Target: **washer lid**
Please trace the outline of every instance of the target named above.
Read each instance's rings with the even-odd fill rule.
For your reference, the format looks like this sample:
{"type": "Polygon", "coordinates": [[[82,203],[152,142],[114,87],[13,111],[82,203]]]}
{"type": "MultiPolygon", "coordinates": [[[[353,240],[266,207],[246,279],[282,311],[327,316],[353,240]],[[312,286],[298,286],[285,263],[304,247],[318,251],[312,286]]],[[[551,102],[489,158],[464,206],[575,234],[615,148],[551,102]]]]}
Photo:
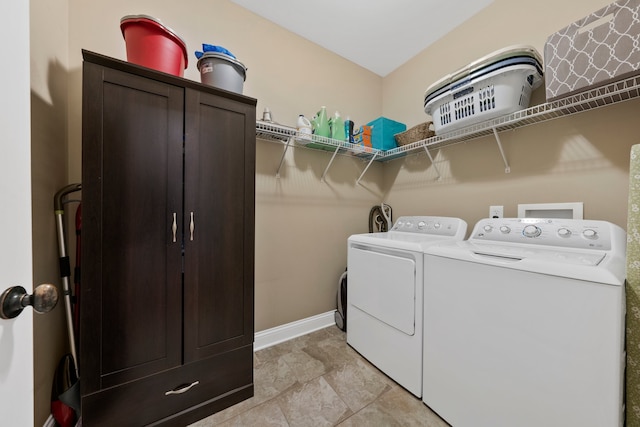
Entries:
{"type": "Polygon", "coordinates": [[[542,261],[547,262],[557,262],[565,264],[584,266],[597,266],[605,258],[606,253],[602,251],[576,251],[559,248],[544,248],[521,245],[495,244],[479,242],[469,242],[468,247],[475,255],[488,257],[501,258],[507,261],[513,260],[517,261],[525,259],[542,261]]]}
{"type": "Polygon", "coordinates": [[[437,262],[437,257],[455,259],[461,261],[459,268],[470,268],[471,264],[482,264],[498,268],[517,270],[544,275],[563,277],[589,282],[618,286],[623,286],[625,279],[625,262],[624,257],[617,256],[610,252],[599,250],[585,250],[496,242],[479,242],[471,240],[465,241],[447,242],[437,245],[432,245],[425,248],[425,270],[428,270],[430,263],[437,262]]]}
{"type": "Polygon", "coordinates": [[[451,240],[463,240],[466,234],[467,226],[465,221],[459,218],[427,216],[403,216],[398,218],[390,231],[386,232],[352,235],[349,239],[350,243],[359,243],[392,248],[422,252],[425,247],[442,241],[451,240]]]}
{"type": "Polygon", "coordinates": [[[513,269],[619,286],[624,284],[626,272],[626,232],[615,224],[606,221],[551,218],[485,218],[477,222],[468,240],[440,248],[429,247],[425,251],[430,254],[513,269]]]}
{"type": "Polygon", "coordinates": [[[450,241],[459,241],[463,239],[449,236],[427,235],[423,235],[415,233],[388,231],[390,232],[373,233],[353,235],[349,237],[348,241],[350,246],[369,246],[396,249],[417,252],[424,252],[425,248],[438,243],[450,241]]]}

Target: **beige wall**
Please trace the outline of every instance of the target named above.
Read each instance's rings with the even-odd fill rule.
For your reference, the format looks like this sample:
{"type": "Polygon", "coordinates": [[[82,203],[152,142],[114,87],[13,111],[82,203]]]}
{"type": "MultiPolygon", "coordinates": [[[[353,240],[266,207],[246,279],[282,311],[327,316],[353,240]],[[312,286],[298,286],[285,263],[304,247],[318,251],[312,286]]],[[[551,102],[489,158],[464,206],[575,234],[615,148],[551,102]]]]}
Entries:
{"type": "Polygon", "coordinates": [[[32,165],[33,270],[34,286],[41,283],[55,283],[59,289],[60,301],[53,311],[44,315],[34,315],[34,421],[36,426],[41,426],[49,415],[52,382],[54,371],[62,355],[68,352],[68,344],[58,260],[57,239],[53,206],[54,193],[67,184],[67,75],[68,45],[67,0],[32,0],[30,10],[31,65],[32,165]]]}
{"type": "MultiPolygon", "coordinates": [[[[636,127],[638,100],[500,134],[511,172],[507,174],[494,137],[486,137],[433,152],[437,167],[442,175],[440,182],[426,154],[388,163],[384,171],[385,188],[390,188],[384,196],[398,214],[425,214],[458,216],[466,220],[471,228],[478,219],[488,216],[489,205],[505,205],[505,216],[517,216],[517,203],[584,202],[585,218],[608,220],[626,228],[628,173],[630,146],[640,141],[636,127]]],[[[383,115],[403,118],[410,127],[427,119],[422,108],[424,91],[432,82],[464,65],[497,49],[514,44],[530,44],[542,54],[547,36],[611,2],[607,0],[561,2],[546,0],[526,5],[520,1],[495,0],[491,5],[456,30],[441,39],[383,80],[383,115]]],[[[534,92],[534,103],[544,102],[544,87],[534,92]]]]}

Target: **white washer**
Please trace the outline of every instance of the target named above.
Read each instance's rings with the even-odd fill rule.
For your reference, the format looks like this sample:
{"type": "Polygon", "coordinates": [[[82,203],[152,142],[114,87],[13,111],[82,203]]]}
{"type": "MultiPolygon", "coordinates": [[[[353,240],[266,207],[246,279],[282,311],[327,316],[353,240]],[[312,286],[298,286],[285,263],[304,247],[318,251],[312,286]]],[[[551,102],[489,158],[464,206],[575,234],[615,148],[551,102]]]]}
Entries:
{"type": "Polygon", "coordinates": [[[626,234],[619,226],[602,221],[560,219],[483,219],[476,224],[469,240],[426,249],[425,255],[425,309],[423,402],[454,427],[570,427],[614,427],[623,425],[624,326],[625,306],[624,290],[626,234]]]}
{"type": "Polygon", "coordinates": [[[418,216],[405,216],[398,219],[389,232],[353,235],[348,240],[347,321],[347,343],[387,375],[416,396],[421,397],[422,393],[423,285],[423,260],[425,247],[448,240],[463,240],[468,225],[462,220],[457,218],[418,216]]]}

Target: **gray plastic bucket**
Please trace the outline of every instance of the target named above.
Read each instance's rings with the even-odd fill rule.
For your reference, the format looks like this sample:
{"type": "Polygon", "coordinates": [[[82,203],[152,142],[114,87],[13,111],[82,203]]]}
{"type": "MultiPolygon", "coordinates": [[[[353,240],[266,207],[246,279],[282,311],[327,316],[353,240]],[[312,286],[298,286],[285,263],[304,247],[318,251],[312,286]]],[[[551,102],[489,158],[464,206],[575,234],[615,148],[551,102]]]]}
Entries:
{"type": "Polygon", "coordinates": [[[215,52],[205,52],[201,58],[197,61],[197,67],[201,75],[201,82],[205,84],[238,93],[242,94],[243,90],[243,84],[246,78],[246,68],[242,63],[227,55],[215,52]]]}

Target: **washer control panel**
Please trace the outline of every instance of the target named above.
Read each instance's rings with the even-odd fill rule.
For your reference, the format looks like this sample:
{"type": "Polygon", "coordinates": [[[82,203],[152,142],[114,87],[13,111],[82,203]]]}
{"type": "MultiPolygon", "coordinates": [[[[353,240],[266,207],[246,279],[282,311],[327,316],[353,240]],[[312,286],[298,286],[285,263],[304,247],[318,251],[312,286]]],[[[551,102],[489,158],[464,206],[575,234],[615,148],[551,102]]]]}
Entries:
{"type": "Polygon", "coordinates": [[[403,216],[398,218],[390,231],[418,233],[425,234],[447,236],[457,236],[461,234],[464,236],[466,232],[467,226],[466,222],[459,218],[424,216],[403,216]]]}
{"type": "Polygon", "coordinates": [[[544,245],[573,248],[607,250],[611,250],[613,235],[620,236],[620,228],[609,222],[593,220],[514,218],[503,218],[499,219],[487,218],[479,221],[474,228],[470,240],[479,241],[493,241],[544,245]]]}

